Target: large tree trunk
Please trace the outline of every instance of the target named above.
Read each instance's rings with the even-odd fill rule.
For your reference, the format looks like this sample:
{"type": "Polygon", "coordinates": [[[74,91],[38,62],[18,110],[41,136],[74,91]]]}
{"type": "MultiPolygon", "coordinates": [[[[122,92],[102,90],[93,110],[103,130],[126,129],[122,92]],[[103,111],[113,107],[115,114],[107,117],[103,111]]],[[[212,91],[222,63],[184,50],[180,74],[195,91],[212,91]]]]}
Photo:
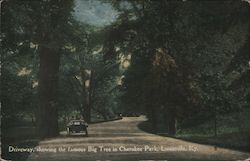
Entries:
{"type": "Polygon", "coordinates": [[[57,100],[58,76],[60,60],[60,55],[58,51],[54,49],[44,46],[40,46],[39,49],[40,62],[39,73],[39,100],[38,121],[38,134],[43,138],[48,137],[52,137],[57,136],[59,132],[58,125],[57,100]]]}

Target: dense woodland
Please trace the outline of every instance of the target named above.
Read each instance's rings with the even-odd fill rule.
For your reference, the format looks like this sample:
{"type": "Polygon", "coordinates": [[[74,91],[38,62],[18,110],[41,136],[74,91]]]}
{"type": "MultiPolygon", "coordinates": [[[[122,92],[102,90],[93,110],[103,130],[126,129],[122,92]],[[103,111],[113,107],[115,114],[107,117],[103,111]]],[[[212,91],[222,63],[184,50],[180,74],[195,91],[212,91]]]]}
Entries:
{"type": "Polygon", "coordinates": [[[116,118],[119,113],[125,114],[145,114],[148,118],[154,132],[166,130],[169,135],[174,135],[179,131],[188,127],[193,127],[207,121],[212,121],[214,134],[217,135],[219,121],[217,118],[237,113],[239,129],[245,131],[250,129],[241,118],[249,113],[250,83],[250,6],[247,2],[238,0],[218,1],[176,1],[126,0],[122,1],[112,0],[104,0],[100,2],[111,4],[118,14],[116,20],[108,25],[101,27],[77,21],[72,14],[74,10],[74,1],[54,0],[30,1],[10,0],[2,2],[1,15],[1,82],[2,126],[5,130],[27,120],[37,127],[39,136],[43,138],[56,136],[59,134],[61,122],[66,122],[73,116],[83,117],[88,123],[96,119],[105,120],[116,118]]]}

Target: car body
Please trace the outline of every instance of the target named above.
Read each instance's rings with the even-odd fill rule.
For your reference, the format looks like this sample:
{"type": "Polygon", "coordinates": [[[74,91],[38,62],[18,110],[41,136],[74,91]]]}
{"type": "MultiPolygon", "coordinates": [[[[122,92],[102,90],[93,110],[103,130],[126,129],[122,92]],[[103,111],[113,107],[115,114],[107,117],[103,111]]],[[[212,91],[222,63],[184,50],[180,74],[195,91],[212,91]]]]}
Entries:
{"type": "Polygon", "coordinates": [[[87,130],[88,124],[83,120],[71,120],[67,125],[67,134],[69,135],[73,133],[78,133],[85,132],[85,135],[88,136],[88,132],[87,130]]]}

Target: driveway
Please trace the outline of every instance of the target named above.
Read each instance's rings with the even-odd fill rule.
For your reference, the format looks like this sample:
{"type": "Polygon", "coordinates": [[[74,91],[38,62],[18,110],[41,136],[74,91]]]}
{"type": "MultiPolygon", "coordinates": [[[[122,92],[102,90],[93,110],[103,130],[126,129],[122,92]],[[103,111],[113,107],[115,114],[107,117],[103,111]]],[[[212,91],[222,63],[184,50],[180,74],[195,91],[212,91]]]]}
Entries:
{"type": "Polygon", "coordinates": [[[40,142],[28,158],[27,161],[221,161],[234,161],[245,160],[250,157],[250,154],[238,151],[221,148],[216,148],[212,146],[198,144],[168,137],[164,137],[144,132],[138,128],[138,124],[139,124],[147,120],[143,115],[139,117],[125,117],[121,120],[90,125],[88,129],[89,131],[89,137],[85,137],[81,135],[67,136],[66,131],[62,132],[60,137],[46,140],[40,142]]]}

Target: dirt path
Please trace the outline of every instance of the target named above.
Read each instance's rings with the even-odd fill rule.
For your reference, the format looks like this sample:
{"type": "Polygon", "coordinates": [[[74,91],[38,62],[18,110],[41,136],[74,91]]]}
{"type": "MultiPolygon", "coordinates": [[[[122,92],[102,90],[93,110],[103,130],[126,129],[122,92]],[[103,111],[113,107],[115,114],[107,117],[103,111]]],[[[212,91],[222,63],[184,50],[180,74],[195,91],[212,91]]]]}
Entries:
{"type": "Polygon", "coordinates": [[[79,135],[67,137],[66,132],[62,132],[62,136],[57,138],[41,141],[36,148],[37,149],[41,148],[39,153],[38,151],[31,153],[27,160],[30,161],[146,161],[144,160],[156,161],[216,161],[222,160],[227,161],[236,161],[250,158],[250,154],[221,148],[216,149],[212,146],[202,145],[167,137],[163,137],[147,133],[138,129],[137,125],[147,119],[144,116],[138,117],[124,118],[121,120],[110,122],[90,125],[89,130],[89,137],[84,137],[79,135]],[[41,152],[43,150],[51,150],[51,152],[41,152]]]}

